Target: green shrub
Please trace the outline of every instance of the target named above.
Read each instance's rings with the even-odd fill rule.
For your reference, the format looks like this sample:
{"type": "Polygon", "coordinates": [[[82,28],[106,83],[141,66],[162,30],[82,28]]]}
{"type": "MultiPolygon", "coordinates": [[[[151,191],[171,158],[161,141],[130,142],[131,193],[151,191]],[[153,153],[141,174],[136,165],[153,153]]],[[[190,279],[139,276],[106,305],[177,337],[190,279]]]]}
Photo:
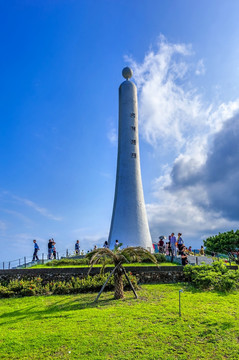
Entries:
{"type": "MultiPolygon", "coordinates": [[[[46,263],[46,266],[53,267],[61,266],[84,265],[89,266],[89,258],[86,257],[81,259],[76,259],[66,258],[58,260],[53,260],[46,263]]],[[[105,256],[105,257],[100,258],[98,264],[102,264],[104,267],[108,265],[113,265],[113,261],[109,258],[105,256]]],[[[140,260],[135,258],[136,259],[131,259],[131,263],[139,262],[146,263],[151,263],[152,261],[146,256],[140,260]]],[[[158,262],[158,263],[167,262],[166,258],[164,254],[154,254],[158,262]]],[[[129,264],[126,262],[125,262],[125,263],[129,264]]]]}
{"type": "Polygon", "coordinates": [[[89,265],[89,259],[87,258],[77,259],[66,258],[58,260],[53,260],[46,263],[46,266],[52,267],[63,266],[80,265],[89,265]]]}
{"type": "Polygon", "coordinates": [[[14,296],[14,292],[10,290],[9,290],[7,286],[4,286],[0,285],[0,298],[6,298],[14,296]]]}
{"type": "Polygon", "coordinates": [[[224,292],[228,292],[234,290],[239,289],[239,270],[230,270],[222,261],[218,261],[220,262],[215,262],[211,265],[192,266],[188,265],[184,267],[184,272],[187,280],[191,282],[194,286],[200,289],[211,290],[215,290],[224,292]]]}
{"type": "Polygon", "coordinates": [[[214,285],[214,289],[220,291],[224,292],[228,292],[236,289],[239,288],[239,282],[238,284],[239,278],[239,274],[232,270],[231,270],[224,274],[220,277],[219,281],[215,281],[214,285]]]}
{"type": "Polygon", "coordinates": [[[168,262],[167,261],[166,256],[163,254],[156,253],[155,255],[154,253],[155,258],[156,258],[158,263],[168,262]]]}
{"type": "MultiPolygon", "coordinates": [[[[51,294],[70,294],[99,291],[105,282],[108,276],[108,274],[103,275],[99,274],[94,276],[87,276],[86,278],[80,279],[76,277],[72,277],[70,281],[52,281],[42,285],[42,279],[40,278],[35,279],[31,280],[14,280],[9,282],[6,286],[0,285],[0,298],[18,296],[50,295],[51,294]]],[[[106,286],[104,290],[112,290],[114,287],[114,277],[112,276],[106,286]]],[[[137,288],[137,278],[130,273],[127,273],[134,287],[137,288]]],[[[126,289],[130,289],[126,279],[123,278],[124,285],[126,289]]]]}
{"type": "MultiPolygon", "coordinates": [[[[20,291],[19,295],[24,296],[33,296],[37,294],[37,289],[34,288],[30,285],[29,287],[25,287],[20,291]]],[[[42,293],[38,293],[39,295],[42,293]]]]}
{"type": "MultiPolygon", "coordinates": [[[[11,296],[17,295],[26,296],[30,296],[35,295],[42,294],[43,287],[42,286],[42,279],[40,278],[35,278],[37,279],[29,280],[11,280],[7,285],[5,282],[5,287],[9,292],[11,296]]],[[[3,288],[2,292],[0,288],[0,297],[5,294],[4,293],[4,289],[3,288]]]]}

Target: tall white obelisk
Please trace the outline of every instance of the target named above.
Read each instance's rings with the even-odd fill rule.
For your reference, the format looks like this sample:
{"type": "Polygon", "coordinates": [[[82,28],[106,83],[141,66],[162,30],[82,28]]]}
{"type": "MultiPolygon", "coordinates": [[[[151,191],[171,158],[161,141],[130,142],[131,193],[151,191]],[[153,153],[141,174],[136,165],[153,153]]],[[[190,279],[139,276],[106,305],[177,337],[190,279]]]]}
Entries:
{"type": "Polygon", "coordinates": [[[137,89],[134,83],[128,80],[133,76],[132,70],[127,67],[123,69],[122,74],[126,80],[119,86],[119,118],[118,141],[118,152],[116,182],[114,203],[109,238],[109,244],[110,248],[114,248],[116,239],[121,243],[123,243],[123,247],[132,246],[140,246],[151,251],[152,247],[152,242],[148,224],[147,216],[145,206],[141,176],[139,147],[138,132],[138,116],[137,89]]]}

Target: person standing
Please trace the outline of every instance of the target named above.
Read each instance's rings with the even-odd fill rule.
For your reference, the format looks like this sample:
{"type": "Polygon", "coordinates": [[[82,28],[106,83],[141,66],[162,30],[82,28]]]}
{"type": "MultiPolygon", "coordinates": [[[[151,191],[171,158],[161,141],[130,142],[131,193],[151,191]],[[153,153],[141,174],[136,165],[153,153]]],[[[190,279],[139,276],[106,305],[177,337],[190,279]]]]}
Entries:
{"type": "Polygon", "coordinates": [[[171,244],[169,240],[167,243],[166,241],[166,255],[171,256],[172,256],[172,253],[171,244]]]}
{"type": "Polygon", "coordinates": [[[177,240],[179,253],[179,255],[182,250],[184,243],[184,242],[181,236],[183,235],[180,233],[178,233],[178,239],[177,240]]]}
{"type": "Polygon", "coordinates": [[[56,247],[55,246],[56,242],[54,240],[52,243],[52,248],[53,258],[56,259],[56,247]]]}
{"type": "Polygon", "coordinates": [[[108,241],[105,241],[103,247],[104,248],[109,248],[108,241]]]}
{"type": "Polygon", "coordinates": [[[175,238],[174,233],[172,233],[171,236],[170,241],[172,253],[172,256],[176,256],[176,236],[175,238]]]}
{"type": "Polygon", "coordinates": [[[114,246],[115,250],[121,250],[120,247],[122,244],[120,244],[118,240],[115,240],[115,248],[114,246]]]}
{"type": "Polygon", "coordinates": [[[79,254],[80,249],[79,240],[77,240],[75,244],[75,253],[78,254],[79,254]]]}
{"type": "Polygon", "coordinates": [[[49,239],[48,246],[48,258],[50,261],[52,254],[52,239],[49,239]]]}
{"type": "Polygon", "coordinates": [[[164,253],[164,242],[162,237],[160,235],[158,244],[159,252],[160,253],[164,253]]]}
{"type": "Polygon", "coordinates": [[[171,235],[169,235],[168,240],[169,240],[167,244],[166,242],[167,246],[167,255],[172,256],[171,240],[171,235]]]}
{"type": "Polygon", "coordinates": [[[202,245],[199,252],[199,255],[204,256],[205,254],[204,253],[204,249],[203,245],[202,245]]]}
{"type": "Polygon", "coordinates": [[[37,244],[36,240],[33,240],[34,246],[34,250],[33,257],[32,261],[35,261],[35,258],[38,262],[39,260],[37,253],[40,249],[39,248],[38,244],[37,244]]]}

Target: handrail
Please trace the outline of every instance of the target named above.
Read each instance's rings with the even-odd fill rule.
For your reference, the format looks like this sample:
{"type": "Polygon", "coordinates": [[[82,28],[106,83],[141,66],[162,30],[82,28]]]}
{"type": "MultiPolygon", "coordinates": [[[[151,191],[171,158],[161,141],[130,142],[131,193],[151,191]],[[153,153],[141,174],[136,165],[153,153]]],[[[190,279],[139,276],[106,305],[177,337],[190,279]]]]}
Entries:
{"type": "MultiPolygon", "coordinates": [[[[50,260],[54,260],[54,257],[53,259],[49,259],[48,257],[48,253],[43,253],[38,255],[39,259],[40,260],[32,262],[32,256],[26,256],[13,260],[0,262],[0,270],[13,269],[25,268],[31,266],[35,263],[38,263],[43,264],[49,261],[50,260]]],[[[71,257],[75,254],[75,250],[67,249],[65,250],[57,251],[56,254],[56,259],[58,259],[58,260],[63,257],[67,257],[65,258],[71,257]]]]}

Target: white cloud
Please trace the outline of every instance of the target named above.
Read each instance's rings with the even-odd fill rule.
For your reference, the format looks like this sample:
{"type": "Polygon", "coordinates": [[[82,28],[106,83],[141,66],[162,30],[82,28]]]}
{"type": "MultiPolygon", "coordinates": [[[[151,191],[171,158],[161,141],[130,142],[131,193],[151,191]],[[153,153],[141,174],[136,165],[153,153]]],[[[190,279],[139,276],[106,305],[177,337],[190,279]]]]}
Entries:
{"type": "Polygon", "coordinates": [[[19,219],[26,223],[30,223],[32,222],[30,218],[29,218],[23,214],[17,211],[6,209],[0,208],[0,211],[5,213],[8,214],[13,215],[14,217],[19,219]]]}
{"type": "MultiPolygon", "coordinates": [[[[39,206],[39,205],[32,201],[28,199],[17,196],[9,192],[5,191],[2,194],[2,195],[11,197],[11,198],[15,200],[19,203],[28,207],[32,208],[43,216],[56,221],[61,221],[62,219],[61,217],[53,215],[45,208],[39,206]]],[[[16,211],[15,214],[16,216],[16,211]]]]}
{"type": "Polygon", "coordinates": [[[134,78],[138,86],[139,92],[139,108],[141,132],[145,139],[155,147],[163,141],[163,145],[173,148],[179,149],[186,145],[187,139],[192,133],[196,134],[204,124],[210,110],[210,108],[203,103],[197,90],[191,86],[189,81],[185,81],[185,77],[191,73],[191,64],[187,59],[192,55],[191,46],[184,44],[170,44],[161,36],[157,51],[152,51],[145,56],[143,63],[139,64],[131,58],[127,58],[133,68],[134,74],[134,78]]]}
{"type": "Polygon", "coordinates": [[[206,70],[205,67],[204,60],[202,59],[200,59],[197,64],[195,72],[196,75],[204,75],[206,70]]]}
{"type": "Polygon", "coordinates": [[[234,100],[236,101],[231,101],[227,103],[221,103],[214,111],[210,113],[207,119],[207,122],[211,130],[212,134],[221,130],[224,123],[225,122],[233,117],[238,113],[239,109],[239,99],[234,100]]]}
{"type": "Polygon", "coordinates": [[[111,144],[116,145],[117,143],[117,132],[115,128],[112,128],[108,131],[107,136],[107,137],[111,144]]]}
{"type": "MultiPolygon", "coordinates": [[[[202,172],[209,158],[213,158],[209,153],[217,147],[212,148],[213,139],[227,125],[229,120],[239,111],[239,99],[229,102],[214,103],[214,101],[205,103],[197,88],[192,85],[195,74],[199,76],[205,73],[204,61],[202,60],[192,62],[193,54],[191,46],[184,44],[170,44],[161,36],[157,50],[148,52],[142,63],[138,63],[131,58],[127,58],[133,68],[135,80],[139,90],[140,131],[143,138],[152,145],[153,152],[156,154],[162,147],[168,149],[168,153],[175,158],[170,164],[167,157],[162,165],[162,171],[153,182],[152,192],[156,200],[147,206],[147,210],[152,234],[154,238],[161,234],[166,235],[173,231],[179,231],[199,242],[203,236],[238,227],[238,222],[235,217],[225,214],[222,208],[216,203],[214,190],[214,198],[210,197],[209,186],[206,181],[201,182],[202,172]]],[[[237,189],[231,178],[227,183],[232,187],[230,194],[237,189]]],[[[230,138],[224,140],[224,148],[230,147],[230,138]]],[[[225,191],[221,185],[217,191],[225,191]]],[[[215,156],[216,161],[220,162],[220,158],[215,156]]],[[[224,156],[221,151],[220,156],[224,156]]]]}
{"type": "Polygon", "coordinates": [[[159,203],[147,204],[147,212],[152,233],[152,237],[155,242],[159,235],[168,235],[172,232],[181,232],[185,237],[188,244],[189,245],[190,240],[199,244],[205,237],[203,236],[217,233],[222,229],[226,228],[228,229],[235,228],[239,224],[235,221],[230,221],[221,216],[221,214],[215,211],[206,211],[202,208],[193,204],[190,198],[187,194],[182,192],[183,193],[172,194],[168,194],[162,199],[163,201],[159,203]]]}
{"type": "Polygon", "coordinates": [[[62,219],[62,218],[51,214],[48,210],[42,207],[41,207],[32,201],[28,199],[23,198],[15,196],[13,196],[14,198],[23,204],[34,209],[37,212],[41,214],[41,215],[53,220],[57,221],[61,221],[62,219]]]}

